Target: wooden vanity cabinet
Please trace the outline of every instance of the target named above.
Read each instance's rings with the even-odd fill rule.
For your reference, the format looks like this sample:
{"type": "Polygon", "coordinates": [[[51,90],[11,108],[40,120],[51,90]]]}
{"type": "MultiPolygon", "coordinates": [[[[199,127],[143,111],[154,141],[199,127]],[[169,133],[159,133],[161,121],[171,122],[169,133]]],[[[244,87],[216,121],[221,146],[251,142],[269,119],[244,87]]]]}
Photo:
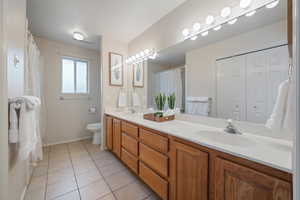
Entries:
{"type": "Polygon", "coordinates": [[[106,116],[107,147],[130,169],[138,176],[163,200],[292,200],[292,174],[267,166],[206,147],[166,134],[153,130],[109,116],[106,116]]]}
{"type": "Polygon", "coordinates": [[[108,150],[112,150],[113,148],[113,118],[109,116],[107,116],[105,117],[106,125],[106,146],[108,150]]]}
{"type": "Polygon", "coordinates": [[[209,181],[208,176],[209,172],[208,167],[208,153],[201,151],[197,149],[181,143],[177,142],[171,142],[171,192],[170,196],[172,200],[182,200],[186,199],[193,200],[208,200],[208,191],[209,181]]]}
{"type": "Polygon", "coordinates": [[[292,200],[292,184],[282,180],[265,174],[244,166],[231,162],[221,158],[216,158],[215,173],[215,178],[214,182],[215,188],[215,200],[292,200]]]}
{"type": "Polygon", "coordinates": [[[121,121],[119,119],[115,119],[114,117],[113,122],[113,151],[117,157],[121,158],[121,121]]]}

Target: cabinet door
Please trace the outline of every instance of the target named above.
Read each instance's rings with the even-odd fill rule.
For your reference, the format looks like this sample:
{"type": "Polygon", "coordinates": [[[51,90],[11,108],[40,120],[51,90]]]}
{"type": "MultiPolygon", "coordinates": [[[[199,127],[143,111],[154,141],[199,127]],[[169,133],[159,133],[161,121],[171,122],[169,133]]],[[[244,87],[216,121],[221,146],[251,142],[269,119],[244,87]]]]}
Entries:
{"type": "Polygon", "coordinates": [[[215,179],[214,183],[215,187],[215,200],[291,200],[291,184],[287,182],[281,180],[264,174],[246,167],[242,166],[220,158],[216,158],[215,179]]]}
{"type": "Polygon", "coordinates": [[[172,142],[171,146],[172,150],[171,161],[171,168],[172,172],[171,177],[172,181],[171,182],[172,185],[171,199],[178,200],[208,200],[208,153],[199,150],[183,144],[176,142],[172,142]]]}
{"type": "Polygon", "coordinates": [[[106,145],[108,149],[108,150],[112,150],[113,148],[113,121],[112,117],[106,116],[106,145]]]}
{"type": "Polygon", "coordinates": [[[113,151],[120,159],[121,155],[121,121],[117,119],[113,119],[113,151]]]}

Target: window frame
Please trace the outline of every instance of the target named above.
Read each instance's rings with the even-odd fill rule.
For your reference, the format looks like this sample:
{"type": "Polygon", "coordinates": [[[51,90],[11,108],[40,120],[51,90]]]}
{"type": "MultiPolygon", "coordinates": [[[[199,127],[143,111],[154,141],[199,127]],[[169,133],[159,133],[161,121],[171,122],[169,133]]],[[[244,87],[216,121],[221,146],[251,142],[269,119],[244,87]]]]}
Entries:
{"type": "Polygon", "coordinates": [[[88,59],[79,58],[77,57],[65,56],[61,56],[60,65],[61,80],[60,89],[60,93],[63,95],[71,95],[84,96],[88,96],[90,93],[90,69],[89,65],[90,63],[88,59]],[[71,93],[65,92],[63,92],[63,61],[64,59],[71,60],[74,62],[74,92],[69,92],[71,93]],[[87,91],[86,93],[80,92],[77,93],[77,62],[83,62],[87,64],[87,75],[86,79],[87,85],[87,91]]]}

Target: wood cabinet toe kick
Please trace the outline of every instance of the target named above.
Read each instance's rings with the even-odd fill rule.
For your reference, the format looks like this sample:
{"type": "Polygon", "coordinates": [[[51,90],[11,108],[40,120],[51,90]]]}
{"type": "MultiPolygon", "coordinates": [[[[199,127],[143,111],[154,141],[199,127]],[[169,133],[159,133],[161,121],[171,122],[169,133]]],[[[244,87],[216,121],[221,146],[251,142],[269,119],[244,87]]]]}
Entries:
{"type": "Polygon", "coordinates": [[[139,125],[119,119],[117,117],[106,115],[106,142],[108,150],[114,152],[116,156],[146,184],[163,200],[268,200],[292,200],[292,174],[264,165],[209,148],[139,125]]]}

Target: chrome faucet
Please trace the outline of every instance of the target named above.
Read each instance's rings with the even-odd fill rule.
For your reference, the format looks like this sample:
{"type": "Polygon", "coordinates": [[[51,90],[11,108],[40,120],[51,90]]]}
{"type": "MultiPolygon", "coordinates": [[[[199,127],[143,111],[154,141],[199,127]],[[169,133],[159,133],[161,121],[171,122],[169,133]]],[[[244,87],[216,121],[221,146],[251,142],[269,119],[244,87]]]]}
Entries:
{"type": "Polygon", "coordinates": [[[228,123],[225,129],[223,130],[227,133],[234,134],[240,134],[238,135],[243,134],[236,128],[237,127],[233,125],[233,123],[232,119],[228,119],[227,122],[228,123]]]}

